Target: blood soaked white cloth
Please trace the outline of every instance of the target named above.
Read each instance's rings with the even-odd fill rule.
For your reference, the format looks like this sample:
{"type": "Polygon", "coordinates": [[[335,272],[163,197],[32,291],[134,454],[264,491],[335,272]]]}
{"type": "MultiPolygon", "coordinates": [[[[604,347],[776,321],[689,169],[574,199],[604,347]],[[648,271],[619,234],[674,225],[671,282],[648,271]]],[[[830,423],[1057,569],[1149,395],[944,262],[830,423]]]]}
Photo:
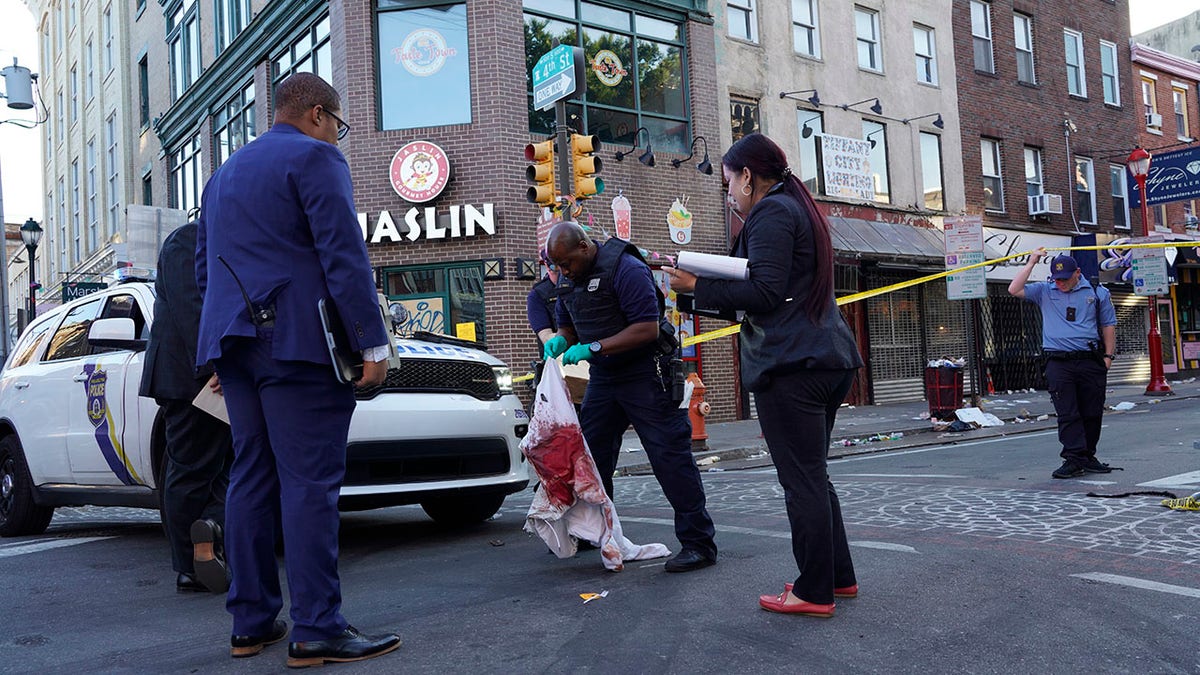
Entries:
{"type": "Polygon", "coordinates": [[[538,476],[541,487],[536,493],[527,515],[525,531],[539,535],[559,558],[569,558],[577,552],[577,539],[589,540],[600,547],[604,566],[613,571],[622,571],[624,561],[665,557],[671,553],[662,543],[637,545],[625,538],[614,506],[605,492],[596,466],[587,448],[559,363],[550,360],[545,366],[536,394],[536,407],[527,433],[519,446],[538,476]]]}

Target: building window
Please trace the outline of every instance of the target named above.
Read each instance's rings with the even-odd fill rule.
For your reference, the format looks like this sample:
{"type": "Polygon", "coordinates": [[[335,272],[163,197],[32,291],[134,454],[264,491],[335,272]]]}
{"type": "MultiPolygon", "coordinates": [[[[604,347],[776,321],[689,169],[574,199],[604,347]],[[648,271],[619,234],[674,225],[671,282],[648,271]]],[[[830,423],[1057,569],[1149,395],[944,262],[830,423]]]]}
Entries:
{"type": "Polygon", "coordinates": [[[917,77],[918,82],[934,85],[938,83],[937,74],[934,29],[914,23],[913,30],[914,48],[917,77]]]}
{"type": "Polygon", "coordinates": [[[1174,86],[1172,90],[1174,110],[1177,134],[1179,140],[1191,141],[1187,115],[1187,92],[1185,88],[1178,86],[1174,86]]]}
{"type": "Polygon", "coordinates": [[[148,56],[143,56],[138,63],[139,101],[139,113],[140,125],[143,130],[147,128],[150,122],[149,103],[149,95],[148,56]]]}
{"type": "Polygon", "coordinates": [[[200,205],[201,188],[200,173],[200,143],[198,135],[184,141],[181,147],[170,155],[170,165],[169,169],[171,185],[170,207],[190,211],[200,205]]]}
{"type": "Polygon", "coordinates": [[[142,176],[142,204],[149,206],[153,204],[153,197],[152,174],[148,172],[142,176]]]}
{"type": "Polygon", "coordinates": [[[79,86],[77,66],[72,65],[69,75],[70,111],[69,122],[72,126],[78,118],[79,110],[79,86]]]}
{"type": "Polygon", "coordinates": [[[1167,223],[1166,208],[1165,203],[1151,207],[1153,226],[1156,231],[1165,231],[1169,229],[1166,224],[1167,223]]]}
{"type": "Polygon", "coordinates": [[[1025,181],[1027,189],[1027,196],[1036,196],[1044,193],[1042,170],[1042,153],[1040,148],[1029,147],[1025,146],[1024,153],[1025,181]]]}
{"type": "Polygon", "coordinates": [[[1090,158],[1075,157],[1075,166],[1076,213],[1080,223],[1094,225],[1096,221],[1094,178],[1093,162],[1090,158]]]}
{"type": "Polygon", "coordinates": [[[870,159],[870,171],[875,193],[874,202],[891,203],[888,175],[888,164],[886,127],[881,123],[865,119],[862,122],[863,139],[871,142],[870,159]]]}
{"type": "Polygon", "coordinates": [[[757,43],[757,28],[756,23],[755,0],[728,0],[727,7],[728,34],[732,37],[738,38],[757,43]]]}
{"type": "Polygon", "coordinates": [[[1086,88],[1083,45],[1083,35],[1073,30],[1064,30],[1064,37],[1068,90],[1069,94],[1081,97],[1087,97],[1086,88]]]}
{"type": "Polygon", "coordinates": [[[194,0],[184,0],[180,7],[175,10],[167,24],[167,40],[169,52],[172,92],[172,101],[178,100],[201,73],[198,2],[194,0]]]}
{"type": "Polygon", "coordinates": [[[803,55],[820,58],[820,42],[817,7],[817,0],[792,0],[793,43],[795,52],[803,55]]]}
{"type": "Polygon", "coordinates": [[[57,104],[56,117],[56,132],[57,143],[61,144],[65,137],[65,128],[64,124],[65,104],[64,93],[62,88],[58,88],[56,95],[57,104]]]}
{"type": "Polygon", "coordinates": [[[807,109],[797,109],[797,120],[799,127],[800,145],[800,157],[799,178],[813,195],[823,194],[823,168],[820,162],[820,156],[818,148],[823,130],[823,116],[821,112],[807,109]]]}
{"type": "Polygon", "coordinates": [[[106,233],[118,231],[121,193],[120,186],[120,161],[118,155],[117,117],[115,111],[106,119],[107,148],[106,152],[107,186],[109,204],[108,209],[109,215],[106,233]]]}
{"type": "Polygon", "coordinates": [[[942,161],[939,135],[926,132],[919,132],[923,186],[923,202],[925,209],[942,212],[945,208],[943,190],[942,161]]]}
{"type": "Polygon", "coordinates": [[[879,72],[883,71],[881,53],[878,12],[863,7],[855,6],[854,10],[858,63],[861,69],[879,72]]]}
{"type": "Polygon", "coordinates": [[[253,81],[239,92],[218,111],[213,120],[215,152],[213,169],[227,161],[233,152],[256,138],[255,111],[255,91],[253,81]]]}
{"type": "Polygon", "coordinates": [[[251,20],[249,0],[215,0],[215,11],[216,51],[218,55],[224,51],[251,20]]]}
{"type": "Polygon", "coordinates": [[[990,7],[988,3],[972,0],[970,4],[974,59],[974,66],[975,70],[988,73],[994,73],[994,69],[990,7]]]}
{"type": "Polygon", "coordinates": [[[1111,105],[1120,105],[1120,89],[1117,65],[1117,46],[1112,43],[1101,41],[1100,46],[1102,79],[1104,102],[1111,105]]]}
{"type": "Polygon", "coordinates": [[[384,288],[389,301],[399,303],[403,308],[400,332],[413,332],[420,330],[436,333],[455,334],[456,326],[463,323],[474,323],[477,341],[484,342],[486,338],[485,302],[482,269],[480,263],[454,263],[449,265],[390,268],[384,271],[384,288]]]}
{"type": "Polygon", "coordinates": [[[104,60],[103,65],[106,75],[114,69],[113,30],[111,5],[105,8],[102,25],[104,45],[104,60]]]}
{"type": "Polygon", "coordinates": [[[98,246],[99,236],[98,232],[99,222],[99,214],[97,206],[97,193],[98,189],[96,160],[97,162],[95,138],[88,141],[86,148],[86,174],[88,237],[88,252],[94,251],[98,246]]]}
{"type": "Polygon", "coordinates": [[[1111,197],[1112,195],[1114,221],[1115,227],[1122,229],[1130,229],[1129,212],[1126,191],[1126,167],[1119,165],[1110,165],[1111,197]]]}
{"type": "MultiPolygon", "coordinates": [[[[539,58],[551,48],[551,40],[557,38],[560,43],[583,47],[587,68],[584,103],[567,103],[568,122],[575,128],[597,135],[602,142],[628,148],[634,144],[639,128],[645,127],[649,133],[649,140],[644,133],[637,141],[643,149],[648,141],[655,151],[685,154],[692,139],[687,102],[687,74],[684,64],[688,63],[682,24],[585,2],[579,3],[526,0],[525,29],[526,72],[530,72],[539,58]],[[559,14],[549,15],[550,8],[559,14]]],[[[540,111],[533,108],[532,90],[528,90],[531,133],[538,135],[553,133],[554,111],[540,111]]]]}
{"type": "Polygon", "coordinates": [[[1030,84],[1036,83],[1034,63],[1033,38],[1033,17],[1014,12],[1014,28],[1016,57],[1018,81],[1030,84]]]}
{"type": "MultiPolygon", "coordinates": [[[[308,28],[280,55],[274,61],[274,82],[277,84],[289,75],[300,72],[311,72],[332,83],[332,51],[330,43],[330,22],[328,16],[324,15],[308,28]]],[[[431,49],[422,45],[419,49],[431,49]]]]}
{"type": "Polygon", "coordinates": [[[1143,102],[1143,110],[1145,117],[1145,125],[1147,129],[1156,132],[1161,132],[1162,120],[1158,115],[1156,93],[1156,81],[1152,78],[1143,75],[1141,79],[1143,102]]]}
{"type": "MultiPolygon", "coordinates": [[[[79,237],[82,230],[81,221],[80,176],[78,159],[71,163],[71,207],[72,211],[71,226],[71,232],[74,236],[75,245],[74,248],[74,254],[70,261],[73,264],[80,259],[80,241],[79,237]]],[[[64,247],[66,244],[66,237],[64,237],[64,247]]]]}
{"type": "Polygon", "coordinates": [[[67,254],[67,210],[66,205],[67,191],[66,191],[63,178],[59,177],[57,183],[59,197],[58,208],[59,237],[59,269],[64,270],[68,269],[66,254],[67,254]]]}
{"type": "Polygon", "coordinates": [[[376,18],[378,37],[377,66],[378,70],[382,129],[405,129],[470,123],[472,119],[472,101],[466,4],[462,2],[406,9],[406,3],[393,0],[380,0],[376,18]],[[409,45],[411,35],[428,35],[440,51],[440,55],[432,59],[418,46],[409,45]],[[411,92],[420,90],[424,102],[420,105],[413,105],[411,92]]]}
{"type": "Polygon", "coordinates": [[[76,4],[75,0],[67,0],[67,22],[68,32],[74,28],[76,24],[76,4]]]}
{"type": "Polygon", "coordinates": [[[85,74],[84,89],[85,101],[89,102],[93,99],[95,91],[94,62],[93,42],[89,39],[86,44],[84,53],[85,61],[85,74]]]}
{"type": "Polygon", "coordinates": [[[1000,144],[997,140],[982,138],[981,144],[982,173],[984,193],[984,206],[986,211],[1003,212],[1004,206],[1003,187],[1001,169],[1000,144]]]}
{"type": "Polygon", "coordinates": [[[730,103],[731,111],[731,122],[732,140],[735,142],[744,136],[760,130],[759,119],[759,105],[758,100],[735,97],[731,97],[730,103]]]}

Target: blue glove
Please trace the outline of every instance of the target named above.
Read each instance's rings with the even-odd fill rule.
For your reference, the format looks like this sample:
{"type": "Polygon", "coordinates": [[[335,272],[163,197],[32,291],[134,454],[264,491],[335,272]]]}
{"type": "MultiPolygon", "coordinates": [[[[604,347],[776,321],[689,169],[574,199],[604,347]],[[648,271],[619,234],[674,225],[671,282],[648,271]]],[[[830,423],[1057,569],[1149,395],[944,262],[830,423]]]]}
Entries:
{"type": "Polygon", "coordinates": [[[591,351],[589,344],[579,343],[570,347],[565,353],[563,357],[563,361],[564,365],[572,365],[591,359],[595,353],[591,351]]]}
{"type": "Polygon", "coordinates": [[[553,359],[567,351],[568,347],[567,341],[565,337],[556,335],[545,343],[543,353],[543,359],[548,360],[553,359]]]}

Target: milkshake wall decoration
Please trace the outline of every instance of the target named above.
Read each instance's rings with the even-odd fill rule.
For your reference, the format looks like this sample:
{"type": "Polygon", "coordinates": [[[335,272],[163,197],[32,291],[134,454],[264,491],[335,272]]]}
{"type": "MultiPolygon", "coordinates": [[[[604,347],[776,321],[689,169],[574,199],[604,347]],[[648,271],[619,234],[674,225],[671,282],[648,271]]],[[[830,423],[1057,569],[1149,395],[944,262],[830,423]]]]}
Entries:
{"type": "Polygon", "coordinates": [[[690,243],[692,235],[692,214],[685,208],[689,198],[685,195],[680,197],[675,200],[668,211],[667,218],[672,242],[679,245],[684,245],[690,243]]]}
{"type": "Polygon", "coordinates": [[[623,196],[623,191],[619,191],[618,195],[612,200],[612,208],[615,226],[615,236],[620,239],[627,241],[631,241],[631,205],[628,199],[623,196]]]}

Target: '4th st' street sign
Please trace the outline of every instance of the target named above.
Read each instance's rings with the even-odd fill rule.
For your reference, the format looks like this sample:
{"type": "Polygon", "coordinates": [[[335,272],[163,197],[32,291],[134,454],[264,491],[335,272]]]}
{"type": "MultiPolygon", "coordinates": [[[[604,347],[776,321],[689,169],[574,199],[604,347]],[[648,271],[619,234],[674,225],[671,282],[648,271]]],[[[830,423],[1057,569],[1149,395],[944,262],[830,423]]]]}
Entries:
{"type": "Polygon", "coordinates": [[[539,58],[531,74],[535,109],[542,110],[550,108],[554,103],[571,95],[576,91],[578,84],[575,73],[582,68],[577,68],[576,61],[582,62],[582,50],[568,45],[558,45],[539,58]]]}

